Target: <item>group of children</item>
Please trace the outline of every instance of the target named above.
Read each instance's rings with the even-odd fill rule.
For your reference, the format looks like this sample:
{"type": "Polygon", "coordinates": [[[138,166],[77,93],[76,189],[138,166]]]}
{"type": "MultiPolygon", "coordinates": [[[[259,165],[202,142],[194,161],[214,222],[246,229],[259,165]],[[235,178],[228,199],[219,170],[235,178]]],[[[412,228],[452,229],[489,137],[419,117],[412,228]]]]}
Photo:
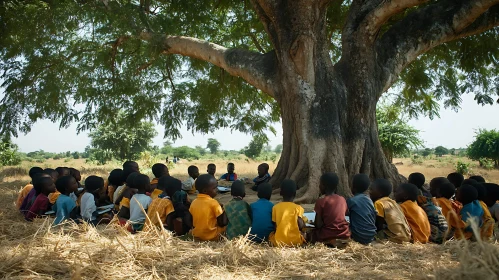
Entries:
{"type": "Polygon", "coordinates": [[[83,221],[94,224],[109,222],[116,215],[120,224],[127,226],[132,233],[156,227],[168,229],[178,235],[191,234],[195,240],[206,241],[220,240],[223,236],[230,240],[244,235],[256,243],[268,242],[275,246],[299,246],[305,243],[321,242],[334,247],[343,247],[352,240],[366,245],[377,239],[385,239],[395,242],[441,243],[453,237],[457,239],[491,239],[495,223],[499,218],[499,185],[488,183],[481,177],[466,179],[458,173],[449,174],[447,178],[439,177],[431,180],[427,190],[424,174],[414,173],[409,176],[408,183],[401,184],[394,190],[392,199],[392,184],[386,179],[371,180],[366,174],[355,174],[351,183],[353,196],[347,199],[336,194],[340,181],[335,173],[324,173],[320,179],[321,197],[317,200],[314,209],[316,216],[309,220],[302,207],[294,203],[297,187],[293,180],[287,179],[280,184],[281,203],[274,204],[270,201],[273,189],[269,183],[270,177],[268,164],[258,165],[258,174],[251,189],[256,191],[259,199],[250,205],[245,200],[246,192],[245,183],[237,178],[234,164],[227,165],[227,173],[216,180],[216,167],[213,163],[207,166],[207,174],[200,175],[197,166],[190,166],[188,170],[189,178],[183,182],[170,176],[167,166],[157,163],[151,168],[155,178],[151,181],[148,175],[140,174],[138,163],[131,161],[123,163],[123,169],[112,170],[107,180],[93,175],[85,179],[84,187],[80,186],[81,174],[75,169],[60,167],[54,170],[34,167],[28,172],[33,181],[22,189],[15,204],[28,221],[44,216],[51,209],[55,215],[54,225],[60,224],[66,220],[83,221]],[[232,198],[225,206],[216,201],[219,180],[233,181],[230,190],[232,198]],[[197,193],[197,197],[191,202],[189,196],[197,193]],[[476,225],[478,231],[474,232],[472,224],[476,225]]]}

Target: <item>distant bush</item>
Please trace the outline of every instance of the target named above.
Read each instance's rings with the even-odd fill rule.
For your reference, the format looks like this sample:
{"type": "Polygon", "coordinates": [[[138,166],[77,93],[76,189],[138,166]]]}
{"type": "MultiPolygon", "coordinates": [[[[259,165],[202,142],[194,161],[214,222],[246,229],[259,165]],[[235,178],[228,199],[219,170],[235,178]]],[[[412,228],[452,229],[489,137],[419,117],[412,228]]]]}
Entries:
{"type": "Polygon", "coordinates": [[[0,143],[0,166],[11,166],[20,164],[22,160],[20,155],[17,151],[17,146],[9,141],[5,141],[0,143]]]}
{"type": "Polygon", "coordinates": [[[417,165],[421,165],[423,162],[423,158],[422,158],[418,155],[414,155],[411,159],[412,164],[417,165]]]}
{"type": "Polygon", "coordinates": [[[461,174],[466,175],[470,173],[470,165],[469,163],[465,163],[461,161],[458,161],[456,165],[456,172],[461,174]]]}
{"type": "Polygon", "coordinates": [[[480,167],[484,168],[485,169],[490,170],[494,169],[494,161],[491,160],[486,158],[481,158],[480,160],[479,158],[479,163],[480,167]]]}

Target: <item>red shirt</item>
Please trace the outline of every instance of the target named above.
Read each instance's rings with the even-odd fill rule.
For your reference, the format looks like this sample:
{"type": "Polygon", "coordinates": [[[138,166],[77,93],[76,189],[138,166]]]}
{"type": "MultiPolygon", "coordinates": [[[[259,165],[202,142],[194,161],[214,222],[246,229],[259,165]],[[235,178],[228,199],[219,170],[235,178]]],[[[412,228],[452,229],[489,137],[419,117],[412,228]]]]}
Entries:
{"type": "Polygon", "coordinates": [[[332,195],[327,195],[324,197],[317,200],[315,206],[315,212],[322,217],[323,223],[323,227],[320,229],[318,229],[318,241],[327,241],[333,239],[346,239],[350,237],[349,223],[346,221],[345,216],[348,210],[346,200],[342,197],[338,195],[334,194],[332,195]]]}
{"type": "Polygon", "coordinates": [[[35,217],[43,215],[48,209],[49,203],[49,199],[47,196],[43,194],[39,194],[36,198],[33,204],[30,208],[25,215],[26,220],[32,221],[35,217]]]}

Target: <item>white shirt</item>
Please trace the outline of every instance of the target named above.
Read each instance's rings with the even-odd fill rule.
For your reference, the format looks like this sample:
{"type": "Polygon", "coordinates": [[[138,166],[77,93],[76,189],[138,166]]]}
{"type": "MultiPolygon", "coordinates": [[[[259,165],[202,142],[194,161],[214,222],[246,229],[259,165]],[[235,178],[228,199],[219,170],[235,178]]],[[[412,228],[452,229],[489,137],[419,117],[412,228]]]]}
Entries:
{"type": "Polygon", "coordinates": [[[146,214],[148,207],[152,201],[151,197],[148,196],[144,194],[134,194],[130,200],[130,217],[129,221],[132,223],[142,223],[144,222],[146,218],[146,214]]]}
{"type": "Polygon", "coordinates": [[[80,209],[80,214],[82,218],[89,221],[96,220],[97,216],[93,214],[97,209],[95,202],[94,195],[90,193],[86,192],[82,195],[80,209]]]}
{"type": "Polygon", "coordinates": [[[116,203],[116,199],[117,200],[119,195],[121,191],[125,186],[125,184],[121,186],[120,186],[117,188],[116,189],[113,195],[113,203],[116,203]]]}
{"type": "Polygon", "coordinates": [[[187,191],[191,191],[193,186],[195,182],[195,181],[196,180],[191,177],[189,177],[186,181],[182,182],[182,190],[187,191]]]}

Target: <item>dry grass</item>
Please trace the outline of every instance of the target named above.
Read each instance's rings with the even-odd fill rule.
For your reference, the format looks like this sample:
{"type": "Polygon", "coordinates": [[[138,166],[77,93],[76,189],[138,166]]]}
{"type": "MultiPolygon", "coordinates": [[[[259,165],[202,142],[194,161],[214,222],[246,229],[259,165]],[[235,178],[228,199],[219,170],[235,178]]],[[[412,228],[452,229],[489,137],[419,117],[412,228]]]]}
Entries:
{"type": "MultiPolygon", "coordinates": [[[[0,173],[0,233],[0,278],[11,279],[224,279],[264,279],[287,278],[306,279],[310,278],[325,279],[490,279],[499,279],[499,244],[452,242],[443,245],[432,245],[379,243],[371,246],[353,245],[344,250],[330,249],[320,245],[296,249],[280,249],[250,244],[243,239],[214,243],[199,243],[177,239],[164,231],[154,231],[131,235],[116,224],[94,227],[70,224],[60,228],[52,228],[50,219],[27,223],[20,216],[13,205],[18,189],[28,181],[27,177],[13,172],[8,178],[4,168],[0,173]]],[[[236,163],[237,172],[242,176],[251,177],[256,171],[256,163],[236,163]]],[[[203,172],[206,162],[182,163],[171,175],[183,175],[189,164],[197,164],[203,172]]],[[[97,168],[87,166],[83,175],[94,174],[85,172],[99,170],[103,173],[113,167],[97,168]]],[[[404,165],[401,171],[404,175],[419,169],[415,166],[404,165]]],[[[217,198],[223,202],[231,198],[227,194],[217,198]]],[[[445,175],[449,170],[437,170],[436,175],[445,175]]],[[[253,194],[248,197],[249,202],[256,199],[253,194]]],[[[224,163],[218,163],[219,173],[221,168],[224,163]]],[[[429,177],[434,173],[424,173],[429,177]]]]}

